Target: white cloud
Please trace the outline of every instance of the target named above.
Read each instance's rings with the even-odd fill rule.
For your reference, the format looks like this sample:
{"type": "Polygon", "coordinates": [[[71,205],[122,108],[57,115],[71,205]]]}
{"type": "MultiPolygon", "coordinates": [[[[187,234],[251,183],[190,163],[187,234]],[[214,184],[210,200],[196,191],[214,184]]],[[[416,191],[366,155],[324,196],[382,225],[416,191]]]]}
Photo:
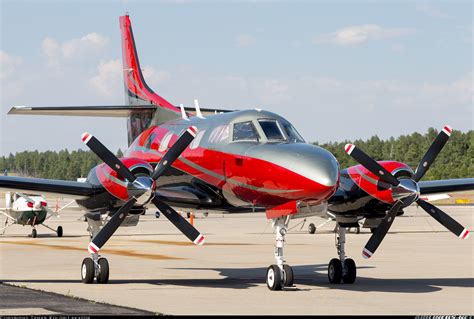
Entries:
{"type": "Polygon", "coordinates": [[[340,45],[355,45],[364,43],[370,41],[398,37],[414,33],[415,30],[410,28],[386,28],[372,24],[365,24],[367,25],[353,26],[340,29],[335,32],[319,35],[313,38],[313,43],[317,44],[330,43],[340,45]]]}
{"type": "Polygon", "coordinates": [[[49,66],[59,66],[63,61],[67,60],[78,59],[78,58],[83,59],[90,56],[94,56],[102,52],[109,42],[109,39],[97,33],[93,32],[86,35],[80,38],[75,38],[59,43],[56,39],[49,37],[45,38],[42,43],[42,48],[43,54],[47,57],[49,66]]]}
{"type": "Polygon", "coordinates": [[[116,94],[121,91],[119,91],[123,80],[122,69],[122,63],[120,59],[115,59],[104,62],[102,60],[97,68],[97,74],[91,78],[89,80],[90,85],[94,88],[96,92],[103,96],[110,97],[114,94],[116,94]]]}
{"type": "Polygon", "coordinates": [[[17,69],[22,63],[23,62],[21,58],[20,57],[9,54],[4,51],[0,50],[0,80],[2,81],[6,79],[15,73],[17,69]]]}
{"type": "Polygon", "coordinates": [[[237,36],[235,40],[237,46],[240,47],[247,47],[252,45],[256,43],[256,38],[255,40],[254,36],[247,34],[241,34],[237,36]]]}

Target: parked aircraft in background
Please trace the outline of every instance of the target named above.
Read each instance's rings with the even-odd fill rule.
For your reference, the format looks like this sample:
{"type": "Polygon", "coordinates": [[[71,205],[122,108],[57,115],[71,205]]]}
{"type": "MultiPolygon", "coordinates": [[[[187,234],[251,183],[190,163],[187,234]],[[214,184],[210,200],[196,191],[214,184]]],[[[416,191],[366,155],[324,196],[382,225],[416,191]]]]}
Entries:
{"type": "Polygon", "coordinates": [[[57,211],[53,211],[48,208],[48,204],[44,196],[38,195],[23,194],[18,192],[13,194],[13,195],[8,191],[5,195],[5,208],[0,208],[0,214],[4,215],[5,219],[4,227],[0,229],[3,235],[8,227],[15,225],[21,225],[23,226],[28,225],[32,227],[31,237],[36,238],[37,234],[36,226],[41,225],[51,230],[56,233],[58,237],[63,237],[63,230],[62,226],[58,226],[56,230],[46,225],[44,222],[53,216],[58,217],[59,210],[57,211]]]}
{"type": "Polygon", "coordinates": [[[354,283],[356,279],[356,264],[345,252],[346,228],[358,226],[358,220],[364,218],[376,228],[363,251],[363,257],[371,257],[384,238],[395,218],[404,208],[416,202],[430,215],[460,238],[467,238],[468,231],[444,212],[420,198],[421,194],[425,195],[474,189],[474,178],[436,181],[420,181],[450,136],[452,130],[448,125],[440,132],[415,171],[403,163],[392,161],[375,161],[351,143],[346,146],[346,152],[361,164],[341,170],[335,157],[325,149],[307,143],[288,120],[276,114],[258,109],[227,112],[207,110],[206,116],[196,103],[194,116],[183,107],[175,106],[151,90],[144,80],[138,59],[129,16],[119,17],[122,36],[123,70],[127,106],[14,107],[9,114],[30,114],[93,116],[123,116],[127,118],[129,148],[120,160],[91,133],[82,134],[82,141],[105,162],[90,170],[86,183],[79,182],[9,177],[0,177],[0,188],[33,190],[74,196],[78,204],[86,210],[92,239],[88,247],[91,257],[84,259],[82,266],[82,279],[84,283],[98,282],[106,283],[110,274],[107,259],[99,256],[99,251],[122,223],[132,216],[141,216],[147,207],[154,206],[194,243],[199,245],[204,242],[204,237],[171,207],[187,207],[228,211],[265,209],[267,218],[272,220],[276,236],[275,253],[276,263],[268,267],[266,281],[269,289],[276,290],[292,286],[294,281],[292,268],[285,262],[283,250],[289,222],[293,219],[319,215],[325,217],[327,212],[334,214],[337,224],[336,246],[338,258],[332,259],[328,266],[328,278],[331,283],[354,283]],[[105,213],[112,217],[103,225],[100,215],[105,213]]]}

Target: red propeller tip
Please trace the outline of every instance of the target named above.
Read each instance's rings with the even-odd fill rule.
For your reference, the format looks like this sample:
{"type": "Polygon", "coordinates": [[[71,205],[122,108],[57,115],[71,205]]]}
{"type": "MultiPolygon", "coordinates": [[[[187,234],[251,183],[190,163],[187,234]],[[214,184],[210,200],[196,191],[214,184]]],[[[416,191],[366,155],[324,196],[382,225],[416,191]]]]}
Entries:
{"type": "Polygon", "coordinates": [[[362,254],[362,255],[364,259],[368,259],[372,257],[373,253],[368,250],[364,248],[362,254]]]}
{"type": "Polygon", "coordinates": [[[99,248],[92,242],[90,243],[89,244],[88,249],[89,253],[93,254],[98,252],[99,250],[99,248]]]}
{"type": "Polygon", "coordinates": [[[452,128],[448,125],[446,125],[445,127],[444,125],[443,132],[444,132],[449,136],[450,136],[452,132],[452,128]]]}
{"type": "Polygon", "coordinates": [[[190,126],[187,130],[194,138],[197,135],[198,131],[198,129],[194,126],[190,126]]]}
{"type": "Polygon", "coordinates": [[[86,144],[87,144],[92,136],[90,133],[84,132],[86,133],[83,133],[81,137],[83,142],[86,144]]]}
{"type": "Polygon", "coordinates": [[[467,239],[469,236],[469,231],[466,229],[465,228],[461,234],[460,234],[459,238],[463,239],[467,239]]]}
{"type": "Polygon", "coordinates": [[[351,144],[347,144],[346,143],[345,148],[346,153],[350,155],[355,147],[355,145],[351,144]]]}
{"type": "Polygon", "coordinates": [[[199,245],[203,245],[205,241],[205,239],[203,235],[199,235],[194,241],[194,244],[199,245]]]}

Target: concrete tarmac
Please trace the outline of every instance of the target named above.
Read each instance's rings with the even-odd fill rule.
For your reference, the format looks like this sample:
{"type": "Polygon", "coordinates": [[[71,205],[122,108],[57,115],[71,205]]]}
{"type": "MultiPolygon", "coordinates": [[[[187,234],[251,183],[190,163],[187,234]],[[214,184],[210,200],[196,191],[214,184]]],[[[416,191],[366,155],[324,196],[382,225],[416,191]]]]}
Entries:
{"type": "MultiPolygon", "coordinates": [[[[413,206],[405,210],[405,215],[397,218],[390,231],[374,256],[368,260],[362,258],[362,249],[372,233],[364,228],[360,234],[351,233],[347,235],[346,254],[356,261],[358,274],[355,284],[330,285],[327,278],[327,263],[337,255],[334,243],[334,222],[327,223],[312,236],[306,231],[309,221],[320,225],[324,220],[315,217],[308,220],[301,231],[299,225],[291,230],[286,237],[285,256],[288,264],[294,268],[295,286],[279,292],[269,291],[265,284],[266,268],[274,262],[274,235],[269,221],[261,213],[232,215],[212,214],[205,218],[198,214],[194,225],[207,237],[204,246],[194,246],[164,218],[156,219],[153,212],[148,212],[136,227],[122,227],[102,249],[102,253],[110,262],[110,284],[81,284],[80,269],[83,258],[88,257],[87,223],[80,220],[81,212],[64,210],[59,218],[51,218],[48,225],[54,228],[62,224],[65,236],[61,238],[42,226],[38,226],[38,238],[28,238],[30,227],[12,226],[0,239],[0,281],[10,284],[115,305],[140,309],[154,313],[175,314],[337,314],[474,314],[473,236],[461,241],[419,208],[413,206]]],[[[443,210],[469,229],[474,227],[474,206],[441,206],[443,210]]],[[[24,308],[39,308],[38,304],[28,305],[28,298],[24,298],[24,308]]],[[[43,309],[57,313],[44,301],[43,309]]],[[[290,228],[299,223],[300,219],[291,221],[290,228]]]]}

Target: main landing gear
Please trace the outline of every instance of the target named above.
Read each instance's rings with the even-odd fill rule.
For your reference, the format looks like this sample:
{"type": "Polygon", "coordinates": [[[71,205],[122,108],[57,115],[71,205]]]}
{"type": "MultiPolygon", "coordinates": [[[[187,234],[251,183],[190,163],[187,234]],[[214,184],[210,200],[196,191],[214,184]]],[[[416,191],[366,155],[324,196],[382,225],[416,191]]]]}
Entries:
{"type": "MultiPolygon", "coordinates": [[[[81,268],[81,278],[83,283],[90,284],[94,282],[94,278],[100,284],[104,284],[108,283],[109,279],[109,264],[107,259],[99,255],[98,252],[91,252],[91,257],[88,257],[83,260],[81,268]]],[[[99,213],[95,214],[87,214],[86,219],[88,223],[88,228],[87,228],[91,241],[100,230],[102,225],[102,221],[99,213]]]]}
{"type": "Polygon", "coordinates": [[[351,284],[355,282],[356,278],[356,265],[353,259],[345,257],[345,242],[346,228],[341,226],[337,223],[336,230],[336,249],[340,259],[334,258],[329,262],[328,267],[328,279],[331,284],[338,284],[342,282],[344,283],[351,284]]]}
{"type": "Polygon", "coordinates": [[[275,253],[275,257],[277,264],[270,265],[267,269],[267,274],[266,279],[267,287],[271,290],[281,290],[285,287],[292,287],[294,282],[293,270],[290,266],[286,264],[283,255],[283,249],[285,241],[285,236],[287,232],[290,216],[273,219],[273,226],[275,230],[276,236],[275,253]]]}
{"type": "Polygon", "coordinates": [[[93,283],[95,278],[99,284],[104,284],[108,283],[109,277],[109,264],[107,259],[99,256],[98,254],[92,254],[92,258],[88,257],[83,260],[81,270],[81,274],[82,282],[88,284],[93,283]]]}

